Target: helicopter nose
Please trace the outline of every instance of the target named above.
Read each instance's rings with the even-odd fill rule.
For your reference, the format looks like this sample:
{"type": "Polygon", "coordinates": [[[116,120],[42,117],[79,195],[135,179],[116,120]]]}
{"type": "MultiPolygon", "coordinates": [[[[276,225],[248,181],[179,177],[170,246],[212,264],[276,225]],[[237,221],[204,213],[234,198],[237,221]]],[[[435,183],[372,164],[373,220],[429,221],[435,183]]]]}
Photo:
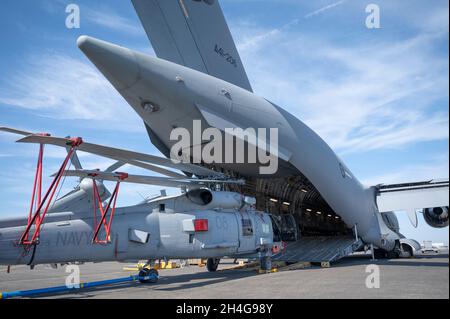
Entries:
{"type": "Polygon", "coordinates": [[[132,87],[139,79],[140,69],[135,57],[131,50],[114,44],[87,36],[80,36],[77,41],[77,44],[80,49],[111,83],[119,91],[125,90],[132,87]]]}

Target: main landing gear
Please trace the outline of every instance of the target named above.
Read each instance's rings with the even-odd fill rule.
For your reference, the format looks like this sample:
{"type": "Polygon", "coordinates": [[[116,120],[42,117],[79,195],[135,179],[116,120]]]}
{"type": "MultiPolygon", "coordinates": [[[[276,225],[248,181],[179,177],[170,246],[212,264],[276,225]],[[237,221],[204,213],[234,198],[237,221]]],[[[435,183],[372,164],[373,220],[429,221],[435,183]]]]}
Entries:
{"type": "Polygon", "coordinates": [[[153,267],[154,263],[153,260],[149,260],[140,270],[138,275],[138,279],[140,283],[154,283],[158,282],[159,276],[159,275],[158,271],[154,268],[153,267]]]}
{"type": "Polygon", "coordinates": [[[152,268],[144,268],[139,271],[139,279],[138,279],[140,283],[155,283],[157,282],[159,278],[159,274],[157,270],[152,268]]]}
{"type": "Polygon", "coordinates": [[[207,261],[206,267],[209,272],[215,272],[217,269],[220,262],[220,258],[208,258],[207,261]]]}

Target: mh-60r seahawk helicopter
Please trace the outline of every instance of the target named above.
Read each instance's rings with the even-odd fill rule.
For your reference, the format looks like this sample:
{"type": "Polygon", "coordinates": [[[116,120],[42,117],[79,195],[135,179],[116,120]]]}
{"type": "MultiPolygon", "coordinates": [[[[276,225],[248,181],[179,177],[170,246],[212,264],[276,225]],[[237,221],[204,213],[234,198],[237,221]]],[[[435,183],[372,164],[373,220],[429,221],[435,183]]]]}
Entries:
{"type": "MultiPolygon", "coordinates": [[[[269,264],[274,245],[274,231],[271,216],[254,208],[256,200],[234,192],[220,191],[222,184],[244,184],[243,180],[230,179],[222,173],[192,164],[175,164],[169,159],[85,142],[80,138],[64,138],[52,137],[48,134],[36,134],[0,126],[0,131],[25,135],[18,142],[40,144],[38,160],[29,214],[28,218],[17,218],[0,221],[0,265],[20,265],[55,264],[77,262],[123,261],[145,259],[150,261],[165,258],[207,258],[207,269],[215,272],[222,257],[259,257],[269,264]],[[145,201],[135,206],[115,208],[121,182],[183,188],[182,194],[174,196],[163,195],[145,201]],[[44,148],[46,144],[67,148],[67,155],[46,192],[42,192],[42,175],[44,148]],[[118,161],[104,171],[83,169],[77,155],[78,150],[118,161]],[[63,176],[80,177],[80,183],[75,189],[58,199],[53,198],[63,176]],[[131,175],[114,171],[127,164],[157,172],[167,177],[131,175]],[[104,180],[117,182],[111,194],[103,184],[104,180]],[[190,178],[168,169],[179,170],[197,177],[190,178]],[[66,170],[70,160],[76,170],[66,170]]],[[[143,282],[158,279],[157,270],[144,267],[139,275],[143,282]]]]}

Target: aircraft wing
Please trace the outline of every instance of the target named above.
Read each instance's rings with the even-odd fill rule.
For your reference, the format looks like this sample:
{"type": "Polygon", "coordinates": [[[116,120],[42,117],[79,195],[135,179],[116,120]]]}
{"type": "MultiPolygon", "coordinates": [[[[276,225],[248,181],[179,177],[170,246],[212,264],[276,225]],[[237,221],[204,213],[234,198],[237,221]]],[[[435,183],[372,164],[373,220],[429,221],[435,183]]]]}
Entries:
{"type": "Polygon", "coordinates": [[[158,57],[188,67],[224,80],[248,90],[252,91],[248,78],[218,1],[214,0],[131,0],[158,57]]]}
{"type": "Polygon", "coordinates": [[[442,180],[431,180],[427,181],[386,185],[388,184],[382,184],[375,187],[378,189],[377,205],[380,212],[402,211],[406,211],[414,227],[417,227],[417,220],[416,211],[434,207],[442,207],[449,206],[449,179],[442,180]]]}

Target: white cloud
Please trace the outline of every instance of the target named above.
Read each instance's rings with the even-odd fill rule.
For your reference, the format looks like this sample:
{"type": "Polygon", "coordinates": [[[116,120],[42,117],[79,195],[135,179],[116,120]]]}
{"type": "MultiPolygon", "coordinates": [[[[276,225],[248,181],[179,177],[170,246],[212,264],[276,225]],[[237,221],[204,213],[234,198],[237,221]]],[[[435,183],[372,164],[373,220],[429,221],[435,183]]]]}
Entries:
{"type": "Polygon", "coordinates": [[[417,165],[406,165],[403,167],[394,171],[381,175],[374,176],[361,180],[365,185],[370,186],[381,184],[390,184],[410,182],[425,181],[434,178],[438,179],[443,178],[449,178],[449,165],[448,156],[446,157],[436,158],[427,164],[417,165]]]}
{"type": "Polygon", "coordinates": [[[395,41],[380,37],[373,38],[363,33],[356,39],[341,44],[328,36],[320,37],[302,27],[305,20],[295,19],[281,27],[265,30],[247,21],[234,27],[239,47],[255,92],[268,98],[289,111],[316,131],[340,154],[370,150],[403,147],[413,143],[448,139],[448,108],[444,107],[448,102],[448,56],[436,53],[441,42],[448,38],[448,29],[441,28],[449,23],[443,19],[428,18],[420,31],[408,37],[400,37],[395,41]]]}
{"type": "MultiPolygon", "coordinates": [[[[144,35],[144,30],[138,23],[114,11],[109,4],[104,4],[96,5],[93,1],[89,1],[89,5],[85,4],[80,4],[80,15],[82,28],[86,21],[95,25],[133,36],[139,36],[144,35]]],[[[52,1],[42,1],[40,4],[44,10],[53,15],[60,15],[68,5],[72,3],[68,0],[54,0],[52,1]]],[[[131,2],[128,6],[132,7],[131,2]]]]}
{"type": "Polygon", "coordinates": [[[320,14],[324,12],[334,8],[346,2],[346,0],[342,0],[337,2],[336,2],[323,7],[316,10],[312,12],[305,15],[305,18],[309,18],[320,14]]]}
{"type": "Polygon", "coordinates": [[[134,21],[133,21],[122,16],[108,8],[104,7],[101,7],[96,9],[86,8],[81,9],[85,18],[90,22],[102,27],[136,36],[145,36],[145,34],[142,27],[134,21]]]}
{"type": "Polygon", "coordinates": [[[125,101],[99,72],[87,62],[63,54],[52,53],[31,57],[23,66],[12,74],[5,75],[0,83],[0,104],[4,104],[33,110],[36,114],[56,119],[90,120],[99,124],[106,123],[110,126],[114,125],[117,130],[136,131],[138,126],[142,130],[141,122],[138,117],[125,101]]]}

